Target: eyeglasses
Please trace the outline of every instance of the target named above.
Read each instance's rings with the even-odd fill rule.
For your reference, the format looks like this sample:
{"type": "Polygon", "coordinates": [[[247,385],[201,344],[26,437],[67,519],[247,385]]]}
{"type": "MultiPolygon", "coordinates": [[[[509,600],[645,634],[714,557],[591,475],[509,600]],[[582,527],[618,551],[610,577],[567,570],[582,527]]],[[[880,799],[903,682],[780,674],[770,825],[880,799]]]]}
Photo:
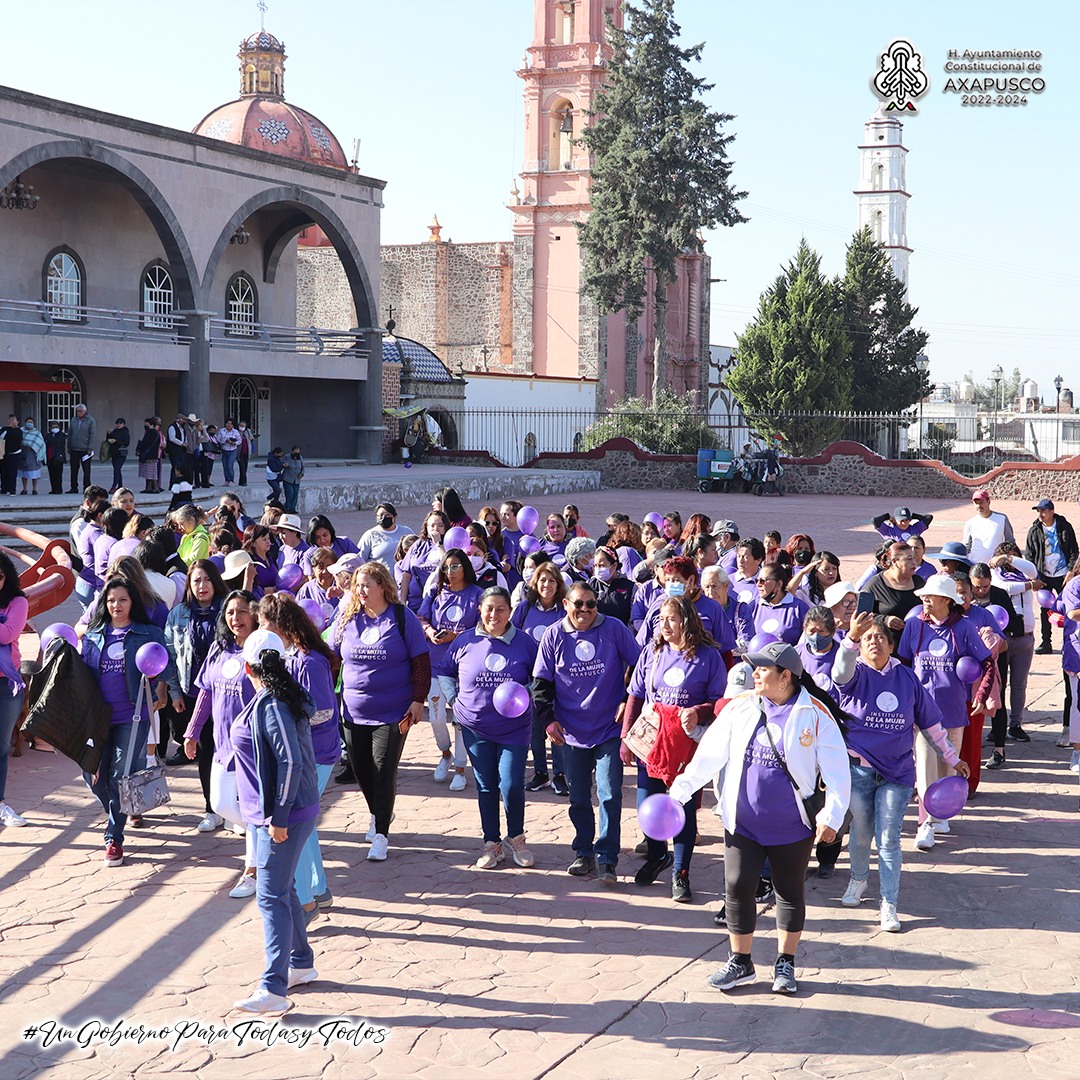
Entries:
{"type": "Polygon", "coordinates": [[[585,601],[581,600],[573,600],[571,603],[574,609],[580,609],[585,608],[591,610],[597,607],[597,600],[589,600],[585,601]]]}
{"type": "Polygon", "coordinates": [[[447,564],[447,569],[453,571],[460,570],[463,568],[461,563],[457,562],[447,564]]]}
{"type": "Polygon", "coordinates": [[[759,578],[756,582],[757,587],[760,588],[766,585],[777,581],[779,579],[767,578],[759,578]]]}
{"type": "Polygon", "coordinates": [[[495,526],[499,524],[499,521],[496,519],[484,519],[484,526],[495,526]]]}

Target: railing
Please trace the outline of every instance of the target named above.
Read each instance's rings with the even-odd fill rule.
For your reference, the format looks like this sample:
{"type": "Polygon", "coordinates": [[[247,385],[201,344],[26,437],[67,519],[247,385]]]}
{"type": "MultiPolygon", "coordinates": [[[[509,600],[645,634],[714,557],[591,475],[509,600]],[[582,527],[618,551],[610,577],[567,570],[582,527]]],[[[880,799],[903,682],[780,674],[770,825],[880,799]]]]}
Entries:
{"type": "Polygon", "coordinates": [[[0,299],[0,331],[119,340],[138,338],[149,343],[190,344],[192,337],[177,331],[183,324],[181,318],[147,312],[99,308],[31,300],[0,299]]]}
{"type": "Polygon", "coordinates": [[[75,585],[75,575],[71,564],[69,542],[62,539],[50,539],[28,529],[0,523],[0,535],[19,540],[40,550],[40,554],[35,560],[22,552],[6,548],[0,549],[16,562],[21,562],[28,567],[19,576],[19,582],[28,602],[28,617],[32,618],[61,604],[71,595],[75,585]]]}
{"type": "Polygon", "coordinates": [[[264,351],[283,351],[311,355],[352,355],[364,357],[369,355],[364,331],[357,329],[347,331],[255,323],[247,324],[224,318],[210,318],[211,347],[246,349],[264,351]]]}

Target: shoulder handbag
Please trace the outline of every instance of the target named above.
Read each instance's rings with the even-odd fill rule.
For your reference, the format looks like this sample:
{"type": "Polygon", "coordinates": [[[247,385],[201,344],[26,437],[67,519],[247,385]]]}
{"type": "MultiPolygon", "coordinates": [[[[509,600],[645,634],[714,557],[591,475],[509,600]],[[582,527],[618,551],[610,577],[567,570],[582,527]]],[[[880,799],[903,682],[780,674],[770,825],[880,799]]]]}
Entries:
{"type": "Polygon", "coordinates": [[[109,443],[108,438],[102,441],[99,450],[99,460],[104,461],[111,459],[112,449],[112,444],[109,443]]]}
{"type": "Polygon", "coordinates": [[[808,820],[813,828],[818,814],[824,806],[826,794],[819,772],[815,779],[814,790],[810,796],[802,797],[798,786],[791,774],[777,746],[764,715],[759,726],[764,726],[766,736],[781,767],[803,805],[808,820]]]}
{"type": "Polygon", "coordinates": [[[151,809],[168,803],[171,799],[166,780],[164,768],[160,764],[131,773],[135,746],[136,730],[139,721],[143,700],[150,697],[147,678],[142,676],[132,721],[129,742],[123,768],[123,774],[119,782],[119,799],[121,812],[131,816],[140,815],[151,809]]]}
{"type": "Polygon", "coordinates": [[[624,743],[633,755],[643,763],[647,761],[656,743],[659,733],[659,721],[650,705],[646,705],[628,732],[623,738],[624,743]]]}

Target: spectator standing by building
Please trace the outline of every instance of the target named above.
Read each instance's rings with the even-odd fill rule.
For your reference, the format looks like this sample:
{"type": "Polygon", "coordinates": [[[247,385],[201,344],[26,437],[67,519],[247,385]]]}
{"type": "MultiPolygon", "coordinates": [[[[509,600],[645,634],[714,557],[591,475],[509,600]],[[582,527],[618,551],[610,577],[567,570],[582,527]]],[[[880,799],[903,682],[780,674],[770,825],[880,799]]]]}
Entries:
{"type": "Polygon", "coordinates": [[[159,421],[157,417],[151,417],[144,420],[144,433],[136,445],[136,454],[139,462],[138,474],[144,481],[143,494],[157,493],[160,489],[160,461],[162,450],[162,439],[159,428],[159,421]]]}
{"type": "MultiPolygon", "coordinates": [[[[1044,583],[1044,587],[1060,595],[1066,575],[1080,553],[1073,527],[1065,518],[1056,513],[1054,503],[1048,498],[1043,498],[1032,508],[1038,512],[1038,516],[1029,529],[1025,544],[1025,558],[1035,566],[1038,578],[1044,583]]],[[[1041,608],[1040,618],[1041,640],[1036,652],[1040,654],[1052,653],[1049,609],[1041,608]]]]}
{"type": "Polygon", "coordinates": [[[977,512],[964,523],[963,540],[972,562],[989,562],[999,544],[1004,541],[1016,542],[1012,527],[1006,514],[990,511],[990,495],[986,489],[977,489],[971,497],[977,512]]]}
{"type": "Polygon", "coordinates": [[[28,482],[32,483],[32,494],[38,494],[38,483],[41,473],[41,467],[46,458],[46,444],[41,432],[37,430],[33,417],[27,417],[22,428],[23,436],[23,459],[19,467],[18,475],[22,483],[21,494],[28,495],[28,482]]]}
{"type": "Polygon", "coordinates": [[[105,438],[110,450],[110,459],[113,470],[113,485],[110,491],[110,495],[123,485],[122,469],[128,455],[130,443],[130,431],[126,425],[126,420],[121,417],[116,420],[114,427],[105,438]]]}
{"type": "Polygon", "coordinates": [[[285,512],[297,514],[300,482],[305,474],[305,467],[300,446],[294,445],[291,450],[289,457],[284,459],[281,475],[285,498],[285,512]]]}
{"type": "Polygon", "coordinates": [[[6,428],[0,434],[3,438],[3,457],[0,461],[0,494],[13,496],[17,494],[17,476],[22,466],[23,454],[23,433],[15,415],[10,415],[6,428]]]}
{"type": "Polygon", "coordinates": [[[284,469],[283,448],[275,447],[267,454],[266,465],[266,481],[270,489],[270,498],[280,501],[282,493],[281,484],[282,474],[284,469]]]}
{"type": "Polygon", "coordinates": [[[62,430],[58,421],[50,421],[44,439],[46,450],[46,459],[50,480],[50,494],[63,494],[63,471],[67,456],[66,448],[67,444],[67,436],[62,430]]]}
{"type": "Polygon", "coordinates": [[[75,412],[69,424],[67,446],[70,465],[70,481],[68,494],[78,494],[80,487],[78,482],[80,466],[82,470],[82,490],[91,485],[90,467],[95,452],[96,432],[96,420],[88,414],[87,406],[81,402],[75,406],[75,412]]]}
{"type": "Polygon", "coordinates": [[[232,418],[228,418],[222,428],[217,432],[216,439],[221,452],[224,481],[225,485],[233,485],[235,481],[235,468],[238,454],[244,440],[242,434],[234,425],[232,418]]]}
{"type": "Polygon", "coordinates": [[[239,473],[239,486],[247,486],[247,473],[250,457],[257,453],[255,436],[244,420],[239,420],[237,428],[241,437],[237,458],[237,462],[239,473]]]}
{"type": "Polygon", "coordinates": [[[187,427],[187,419],[184,415],[178,413],[166,432],[166,450],[170,463],[170,474],[168,484],[170,489],[176,481],[176,470],[185,466],[187,427]]]}

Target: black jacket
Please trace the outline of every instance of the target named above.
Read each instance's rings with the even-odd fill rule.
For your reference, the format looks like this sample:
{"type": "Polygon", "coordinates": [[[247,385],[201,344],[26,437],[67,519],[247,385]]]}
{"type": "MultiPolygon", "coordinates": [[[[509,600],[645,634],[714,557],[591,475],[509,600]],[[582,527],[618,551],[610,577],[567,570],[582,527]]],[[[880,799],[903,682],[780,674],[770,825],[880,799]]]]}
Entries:
{"type": "MultiPolygon", "coordinates": [[[[1045,544],[1042,523],[1037,517],[1028,531],[1025,546],[1025,558],[1033,563],[1041,576],[1044,570],[1045,544]]],[[[1057,525],[1059,542],[1066,564],[1067,570],[1071,569],[1080,554],[1074,529],[1068,521],[1059,514],[1055,514],[1055,521],[1057,525]]]]}

